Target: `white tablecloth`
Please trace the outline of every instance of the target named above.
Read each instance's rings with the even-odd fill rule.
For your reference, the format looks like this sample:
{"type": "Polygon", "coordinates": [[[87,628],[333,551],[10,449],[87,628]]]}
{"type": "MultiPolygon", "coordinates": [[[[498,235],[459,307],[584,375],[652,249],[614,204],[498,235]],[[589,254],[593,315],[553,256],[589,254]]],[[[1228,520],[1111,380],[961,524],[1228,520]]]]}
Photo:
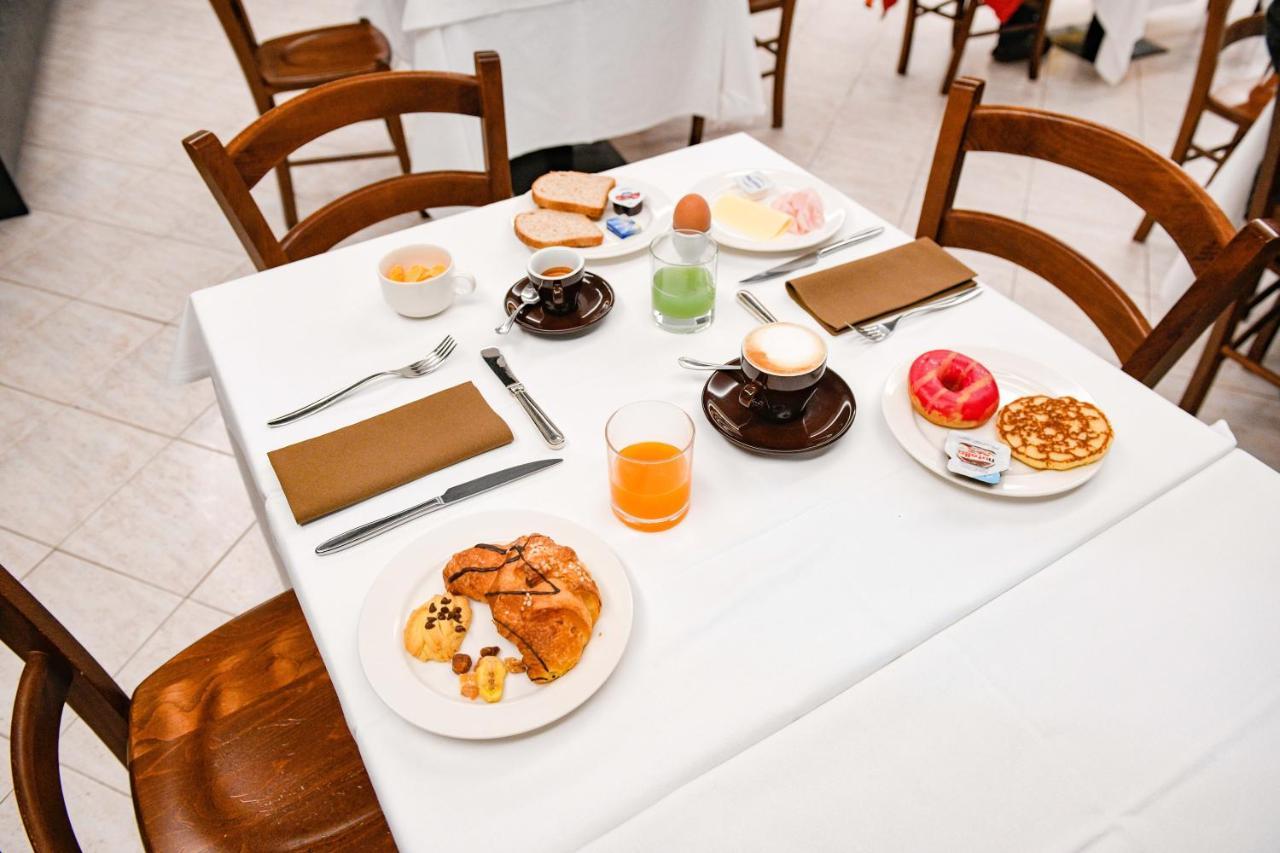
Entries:
{"type": "Polygon", "coordinates": [[[1095,66],[1100,76],[1109,83],[1116,84],[1123,79],[1131,62],[1134,48],[1144,34],[1147,16],[1158,8],[1190,2],[1188,0],[1094,0],[1094,12],[1106,32],[1095,60],[1095,66]]]}
{"type": "Polygon", "coordinates": [[[1274,851],[1280,849],[1280,565],[1274,532],[1274,509],[1280,505],[1280,475],[1237,450],[1029,580],[802,719],[686,786],[591,846],[592,851],[703,850],[1010,851],[1164,851],[1274,851]]]}
{"type": "MultiPolygon", "coordinates": [[[[759,69],[746,0],[521,0],[498,12],[494,3],[432,5],[432,0],[360,0],[358,8],[389,36],[398,66],[472,73],[475,50],[497,50],[502,60],[509,152],[512,157],[548,147],[596,141],[644,129],[673,118],[698,114],[720,120],[748,119],[765,111],[759,69]]],[[[467,117],[414,115],[405,118],[412,159],[417,169],[477,169],[483,161],[477,123],[467,117]]]]}
{"type": "MultiPolygon", "coordinates": [[[[824,456],[808,460],[761,459],[736,450],[696,415],[694,505],[685,523],[664,534],[639,534],[617,523],[608,507],[602,426],[615,407],[638,398],[671,400],[694,414],[703,377],[675,367],[676,355],[729,358],[753,321],[733,303],[734,281],[777,260],[723,252],[716,325],[695,337],[666,334],[650,320],[646,255],[596,267],[618,291],[618,306],[597,332],[574,341],[493,335],[502,293],[520,274],[529,253],[510,235],[511,200],[195,293],[184,320],[177,364],[190,374],[212,373],[222,409],[263,504],[267,535],[289,571],[397,840],[405,851],[435,847],[442,827],[473,826],[486,843],[541,850],[582,844],[812,709],[1039,570],[1228,452],[1232,442],[1180,411],[994,291],[955,309],[906,322],[888,343],[872,346],[846,336],[832,341],[831,366],[850,382],[859,402],[859,415],[850,433],[824,456]],[[564,464],[452,512],[538,505],[589,526],[612,544],[628,567],[637,598],[634,634],[617,671],[596,696],[562,722],[524,737],[486,743],[452,741],[416,730],[389,711],[369,688],[358,661],[355,634],[360,603],[378,570],[407,543],[451,516],[407,526],[348,552],[316,559],[313,546],[348,527],[438,494],[450,484],[548,453],[532,426],[477,357],[480,348],[499,342],[516,373],[568,435],[564,464]],[[977,343],[1016,350],[1047,362],[1087,387],[1110,416],[1119,437],[1101,472],[1083,488],[1051,500],[1015,502],[980,495],[944,482],[912,461],[889,435],[878,402],[887,377],[925,348],[977,343]],[[301,529],[294,523],[265,455],[270,449],[334,429],[469,378],[517,434],[514,444],[409,484],[301,529]],[[373,272],[377,258],[392,247],[417,240],[443,243],[480,280],[478,294],[434,320],[406,321],[383,306],[373,272]],[[285,430],[267,430],[265,420],[356,376],[420,357],[447,331],[462,342],[447,367],[425,379],[385,383],[285,430]]],[[[674,197],[710,173],[741,168],[800,168],[743,134],[626,166],[618,172],[654,183],[674,197]]],[[[754,289],[782,318],[810,322],[775,281],[754,289]]],[[[828,259],[834,265],[908,240],[892,227],[888,235],[828,259]]],[[[849,200],[847,232],[880,220],[849,200]]]]}

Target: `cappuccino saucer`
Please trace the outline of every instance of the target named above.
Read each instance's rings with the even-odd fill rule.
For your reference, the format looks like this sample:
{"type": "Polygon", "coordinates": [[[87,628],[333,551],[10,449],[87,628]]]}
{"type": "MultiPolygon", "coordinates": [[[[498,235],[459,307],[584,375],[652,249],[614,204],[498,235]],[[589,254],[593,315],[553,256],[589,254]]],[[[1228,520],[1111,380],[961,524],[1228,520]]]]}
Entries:
{"type": "MultiPolygon", "coordinates": [[[[515,324],[531,334],[552,337],[570,337],[587,333],[603,320],[613,307],[615,300],[614,291],[607,281],[589,270],[584,275],[575,310],[565,314],[557,314],[546,311],[541,302],[525,308],[515,320],[515,324]]],[[[528,277],[522,277],[504,294],[503,309],[508,316],[520,302],[518,294],[528,282],[528,277]]]]}
{"type": "MultiPolygon", "coordinates": [[[[857,406],[853,391],[835,371],[828,367],[803,413],[798,419],[788,422],[778,422],[767,420],[739,403],[739,392],[747,381],[740,372],[721,370],[712,373],[703,389],[701,408],[714,429],[736,446],[749,451],[766,455],[787,456],[811,453],[826,448],[844,435],[853,423],[857,406]]],[[[737,365],[741,360],[734,359],[725,363],[737,365]]]]}

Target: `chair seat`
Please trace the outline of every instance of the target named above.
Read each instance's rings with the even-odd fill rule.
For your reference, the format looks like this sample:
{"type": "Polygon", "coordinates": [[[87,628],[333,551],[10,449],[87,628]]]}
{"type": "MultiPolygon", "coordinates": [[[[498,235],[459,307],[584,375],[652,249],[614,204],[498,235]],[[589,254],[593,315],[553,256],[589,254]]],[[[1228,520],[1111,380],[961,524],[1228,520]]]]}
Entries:
{"type": "Polygon", "coordinates": [[[258,49],[257,59],[260,72],[266,85],[280,91],[288,91],[312,87],[359,74],[388,70],[390,60],[390,49],[385,37],[378,29],[367,22],[360,22],[293,33],[263,42],[258,49]]]}
{"type": "Polygon", "coordinates": [[[130,718],[129,767],[137,814],[149,850],[395,850],[390,834],[324,666],[292,590],[232,620],[196,642],[150,675],[135,691],[130,718]]]}
{"type": "Polygon", "coordinates": [[[1261,82],[1254,82],[1247,80],[1237,80],[1229,82],[1213,90],[1209,96],[1210,101],[1221,113],[1225,113],[1236,121],[1247,124],[1252,124],[1276,94],[1278,78],[1275,74],[1270,74],[1261,82]]]}

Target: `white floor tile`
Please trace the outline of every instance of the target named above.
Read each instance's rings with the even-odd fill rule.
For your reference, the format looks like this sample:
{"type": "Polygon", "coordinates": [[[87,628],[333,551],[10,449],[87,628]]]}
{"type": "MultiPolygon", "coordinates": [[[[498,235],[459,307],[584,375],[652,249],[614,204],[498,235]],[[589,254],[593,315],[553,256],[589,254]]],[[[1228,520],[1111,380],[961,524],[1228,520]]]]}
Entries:
{"type": "Polygon", "coordinates": [[[181,384],[168,382],[167,375],[178,332],[174,326],[164,326],[152,337],[119,362],[106,377],[96,384],[88,396],[80,401],[82,408],[174,437],[188,428],[213,401],[214,396],[210,380],[181,384]]]}
{"type": "Polygon", "coordinates": [[[216,403],[211,405],[182,433],[181,437],[185,440],[210,449],[229,454],[233,453],[232,445],[218,407],[216,403]]]}
{"type": "Polygon", "coordinates": [[[63,408],[61,405],[17,390],[0,386],[0,454],[38,428],[47,420],[63,408]]]}
{"type": "Polygon", "coordinates": [[[63,544],[65,550],[186,596],[251,525],[253,514],[234,458],[182,442],[172,442],[76,530],[63,544]]]}
{"type": "Polygon", "coordinates": [[[183,602],[116,675],[117,680],[126,692],[132,694],[141,682],[177,654],[230,619],[226,613],[189,600],[183,602]]]}
{"type": "Polygon", "coordinates": [[[191,598],[230,613],[239,614],[283,592],[285,588],[281,580],[271,553],[259,527],[255,524],[231,550],[192,594],[191,598]]]}
{"type": "Polygon", "coordinates": [[[51,546],[29,539],[11,531],[0,528],[0,564],[15,577],[21,579],[52,551],[51,546]]]}

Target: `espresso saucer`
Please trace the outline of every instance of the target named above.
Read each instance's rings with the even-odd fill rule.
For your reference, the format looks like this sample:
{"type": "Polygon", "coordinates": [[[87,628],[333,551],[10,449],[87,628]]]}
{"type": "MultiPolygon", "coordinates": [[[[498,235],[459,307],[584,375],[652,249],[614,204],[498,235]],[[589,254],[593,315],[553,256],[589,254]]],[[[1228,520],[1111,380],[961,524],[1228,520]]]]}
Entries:
{"type": "MultiPolygon", "coordinates": [[[[831,445],[845,434],[853,423],[856,413],[856,402],[853,391],[829,366],[800,418],[789,422],[772,422],[738,403],[739,392],[747,381],[740,372],[721,370],[713,372],[704,387],[702,395],[702,410],[713,427],[730,442],[746,450],[767,455],[787,456],[814,452],[831,445]]],[[[734,359],[728,364],[738,364],[740,360],[734,359]]]]}
{"type": "MultiPolygon", "coordinates": [[[[588,333],[607,316],[615,302],[614,291],[605,279],[588,270],[584,275],[575,310],[565,314],[557,314],[547,311],[540,302],[525,308],[515,320],[515,324],[531,334],[555,337],[569,337],[588,333]]],[[[520,302],[517,294],[529,280],[525,276],[515,283],[505,294],[503,303],[504,313],[509,314],[520,302]]]]}

